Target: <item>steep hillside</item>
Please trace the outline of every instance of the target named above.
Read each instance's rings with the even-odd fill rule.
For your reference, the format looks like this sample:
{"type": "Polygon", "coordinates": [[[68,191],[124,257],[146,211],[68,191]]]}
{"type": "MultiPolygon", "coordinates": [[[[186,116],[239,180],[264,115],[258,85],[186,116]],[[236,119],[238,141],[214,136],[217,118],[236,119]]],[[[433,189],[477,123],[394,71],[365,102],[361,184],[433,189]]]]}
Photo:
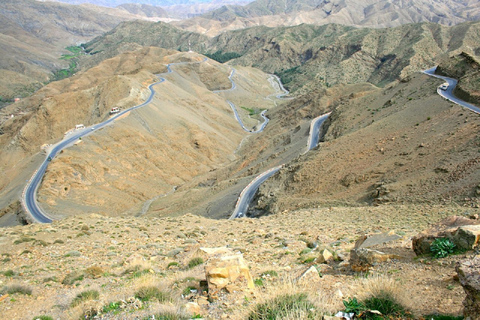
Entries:
{"type": "Polygon", "coordinates": [[[480,50],[480,23],[466,23],[451,27],[443,27],[437,24],[414,24],[384,29],[355,28],[332,24],[321,26],[305,25],[276,28],[259,27],[227,32],[211,39],[199,34],[182,31],[164,23],[130,22],[124,23],[107,34],[87,43],[88,52],[102,52],[98,59],[115,54],[123,48],[133,44],[152,45],[184,50],[192,49],[198,52],[228,54],[238,57],[228,64],[258,67],[267,72],[279,74],[286,85],[294,91],[304,87],[304,93],[310,87],[322,86],[327,87],[337,83],[355,83],[367,81],[380,86],[436,64],[443,56],[462,51],[474,52],[480,50]]]}
{"type": "Polygon", "coordinates": [[[304,23],[319,25],[335,23],[353,26],[384,27],[392,27],[410,23],[427,22],[439,23],[445,25],[452,25],[468,21],[477,21],[480,17],[480,6],[476,0],[410,0],[406,1],[372,0],[297,0],[293,1],[275,0],[258,0],[243,6],[225,6],[194,19],[180,22],[176,25],[192,31],[200,32],[200,30],[211,35],[216,35],[226,29],[230,30],[261,25],[272,27],[298,25],[304,23]]]}
{"type": "Polygon", "coordinates": [[[416,74],[403,82],[361,97],[346,99],[337,103],[326,125],[323,141],[319,148],[292,162],[260,187],[256,205],[252,210],[252,215],[283,211],[289,209],[308,208],[336,204],[364,204],[424,202],[431,203],[463,203],[467,206],[478,207],[478,182],[480,178],[480,166],[478,130],[480,126],[478,115],[451,103],[437,95],[436,88],[441,82],[422,74],[416,74]]]}
{"type": "MultiPolygon", "coordinates": [[[[1,180],[2,200],[7,205],[13,201],[23,186],[25,172],[33,172],[27,167],[42,156],[37,154],[43,144],[54,143],[77,124],[95,124],[108,118],[108,111],[115,106],[123,109],[143,102],[149,93],[146,87],[157,80],[155,74],[166,72],[166,63],[183,62],[177,66],[172,66],[176,71],[167,77],[167,81],[155,87],[157,92],[151,105],[133,112],[98,133],[80,141],[78,145],[62,152],[50,165],[39,191],[39,200],[44,208],[55,217],[88,212],[99,212],[110,215],[117,215],[126,212],[136,215],[140,213],[144,202],[170,192],[174,186],[181,186],[195,177],[225,165],[236,158],[234,152],[246,134],[237,122],[230,107],[222,96],[211,91],[230,88],[229,68],[211,60],[203,61],[203,57],[193,53],[177,53],[157,48],[143,48],[104,61],[96,67],[70,78],[47,85],[30,98],[9,107],[5,111],[16,115],[7,119],[1,126],[2,166],[4,174],[1,180]],[[26,114],[15,110],[29,110],[26,114]]],[[[274,92],[265,76],[260,70],[247,69],[236,71],[243,78],[249,78],[249,83],[238,83],[237,95],[246,97],[238,107],[244,114],[242,106],[253,108],[264,106],[264,97],[274,92]]],[[[254,118],[244,121],[248,125],[258,124],[254,118]]]]}
{"type": "Polygon", "coordinates": [[[439,74],[454,78],[459,80],[457,87],[455,89],[455,95],[466,101],[479,105],[480,105],[480,63],[478,57],[473,56],[463,52],[460,54],[446,59],[439,64],[436,71],[439,74]]]}
{"type": "Polygon", "coordinates": [[[20,96],[27,96],[42,86],[52,78],[53,72],[69,66],[69,61],[59,59],[64,54],[69,54],[65,47],[78,45],[87,41],[110,30],[122,21],[135,19],[139,17],[122,10],[89,6],[74,6],[50,2],[41,2],[33,0],[6,0],[0,2],[0,53],[2,57],[0,61],[0,71],[2,75],[0,85],[0,96],[9,99],[20,96]]]}

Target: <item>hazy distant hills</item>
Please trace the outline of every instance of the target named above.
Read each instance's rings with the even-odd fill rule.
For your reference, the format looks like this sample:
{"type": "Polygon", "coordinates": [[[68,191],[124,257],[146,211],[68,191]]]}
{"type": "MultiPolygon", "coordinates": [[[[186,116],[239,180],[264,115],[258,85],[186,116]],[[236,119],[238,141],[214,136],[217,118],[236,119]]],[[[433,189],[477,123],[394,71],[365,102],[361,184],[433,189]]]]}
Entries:
{"type": "Polygon", "coordinates": [[[475,0],[363,0],[258,0],[243,6],[224,6],[195,19],[183,22],[178,25],[191,31],[203,32],[212,35],[218,34],[220,30],[244,28],[259,25],[272,26],[290,26],[305,23],[319,25],[334,23],[355,26],[382,27],[391,27],[409,23],[426,22],[432,22],[447,25],[452,25],[468,21],[475,21],[480,19],[480,3],[475,0]]]}
{"type": "Polygon", "coordinates": [[[211,2],[211,0],[51,0],[53,1],[67,3],[72,4],[76,4],[89,3],[101,6],[114,7],[122,5],[127,3],[130,4],[145,4],[153,6],[167,6],[179,4],[190,4],[211,2]]]}
{"type": "Polygon", "coordinates": [[[126,3],[128,4],[123,4],[118,6],[117,8],[126,10],[127,11],[133,14],[142,15],[146,17],[168,17],[168,13],[162,8],[161,7],[144,4],[126,3]]]}

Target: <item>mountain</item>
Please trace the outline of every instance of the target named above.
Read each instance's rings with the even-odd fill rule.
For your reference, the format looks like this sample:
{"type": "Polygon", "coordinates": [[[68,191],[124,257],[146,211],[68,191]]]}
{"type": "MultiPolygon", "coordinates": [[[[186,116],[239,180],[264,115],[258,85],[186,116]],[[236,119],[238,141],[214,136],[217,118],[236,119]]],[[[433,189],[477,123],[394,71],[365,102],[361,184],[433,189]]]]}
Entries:
{"type": "Polygon", "coordinates": [[[65,48],[69,46],[75,46],[88,41],[110,30],[121,22],[127,20],[139,19],[139,16],[133,15],[123,10],[90,6],[75,6],[52,2],[42,2],[31,0],[6,0],[0,2],[0,53],[3,57],[0,61],[0,71],[2,75],[0,85],[0,96],[9,99],[20,96],[27,96],[42,86],[52,78],[55,71],[69,67],[70,61],[60,59],[62,54],[71,55],[65,48]]]}
{"type": "Polygon", "coordinates": [[[307,0],[288,1],[278,0],[258,0],[243,6],[225,6],[194,19],[180,22],[176,25],[191,31],[203,31],[210,35],[216,35],[226,29],[236,29],[261,25],[273,27],[298,25],[304,23],[319,25],[334,23],[353,26],[382,27],[392,27],[410,23],[427,22],[432,22],[444,25],[452,25],[468,21],[475,21],[480,19],[480,4],[474,0],[388,0],[365,0],[307,0]]]}
{"type": "Polygon", "coordinates": [[[257,27],[226,32],[210,39],[203,35],[184,31],[163,23],[133,22],[125,22],[110,32],[86,44],[88,52],[101,52],[98,58],[116,55],[119,49],[129,43],[158,46],[173,49],[185,50],[191,49],[201,53],[214,54],[228,54],[235,58],[229,64],[258,67],[266,72],[278,74],[289,88],[295,91],[303,88],[304,92],[310,87],[321,86],[327,87],[339,83],[349,83],[368,82],[382,86],[389,82],[403,78],[415,72],[436,64],[446,55],[467,51],[477,52],[480,47],[480,23],[476,22],[465,23],[450,27],[429,23],[410,24],[392,28],[357,28],[333,24],[320,26],[308,25],[275,28],[257,27]]]}
{"type": "Polygon", "coordinates": [[[144,16],[150,18],[166,18],[170,15],[163,8],[156,6],[149,5],[145,4],[129,3],[125,3],[127,4],[122,4],[116,7],[116,8],[123,9],[133,14],[138,15],[144,16]]]}

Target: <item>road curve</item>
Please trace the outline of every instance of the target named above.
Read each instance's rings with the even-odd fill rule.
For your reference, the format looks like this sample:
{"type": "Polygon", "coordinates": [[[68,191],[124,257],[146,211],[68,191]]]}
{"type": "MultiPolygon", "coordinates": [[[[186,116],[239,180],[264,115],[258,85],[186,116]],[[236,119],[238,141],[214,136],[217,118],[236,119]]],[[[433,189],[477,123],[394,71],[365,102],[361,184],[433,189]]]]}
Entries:
{"type": "MultiPolygon", "coordinates": [[[[239,196],[233,212],[229,219],[233,219],[242,217],[246,215],[249,206],[255,194],[258,190],[261,184],[270,177],[281,169],[285,165],[280,165],[264,172],[259,175],[243,189],[239,196]]],[[[319,135],[321,126],[331,113],[327,113],[313,119],[311,123],[309,136],[307,144],[307,150],[305,153],[317,146],[319,142],[319,135]]],[[[289,93],[283,86],[279,77],[275,75],[272,75],[277,81],[283,93],[276,95],[277,98],[281,99],[289,93]]],[[[243,124],[239,121],[243,128],[243,124]]],[[[234,112],[237,114],[235,109],[234,112]]]]}
{"type": "Polygon", "coordinates": [[[72,133],[68,135],[61,141],[52,147],[46,156],[45,159],[40,166],[34,173],[31,179],[27,182],[22,195],[22,204],[27,213],[29,213],[33,220],[40,223],[49,223],[53,220],[39,205],[36,198],[37,191],[45,173],[49,163],[59,152],[68,147],[71,146],[80,139],[110,124],[120,117],[129,112],[145,106],[152,102],[155,92],[153,87],[167,80],[166,79],[158,76],[172,73],[171,65],[206,62],[207,58],[199,62],[188,62],[172,63],[167,65],[167,72],[156,75],[160,80],[148,86],[150,94],[146,101],[136,106],[126,109],[105,121],[100,123],[72,133]]]}
{"type": "MultiPolygon", "coordinates": [[[[251,133],[258,133],[262,132],[265,128],[269,121],[265,114],[267,110],[262,111],[260,115],[264,120],[264,121],[257,130],[249,129],[245,126],[239,115],[236,107],[235,104],[228,100],[227,101],[227,102],[231,108],[234,113],[234,115],[236,119],[244,131],[251,133]]],[[[223,90],[215,90],[211,92],[217,93],[231,91],[235,89],[236,89],[236,85],[234,81],[233,82],[233,77],[236,73],[236,69],[232,68],[232,70],[228,78],[230,78],[229,79],[231,83],[231,88],[223,90]]]]}
{"type": "Polygon", "coordinates": [[[320,137],[320,129],[325,120],[329,117],[330,113],[329,113],[322,115],[313,119],[311,123],[309,137],[307,143],[307,150],[305,153],[316,147],[318,145],[320,137]]]}
{"type": "Polygon", "coordinates": [[[441,96],[450,101],[474,112],[480,114],[480,108],[464,101],[454,96],[453,92],[458,82],[456,79],[451,78],[435,74],[435,69],[436,71],[437,66],[429,69],[422,72],[428,75],[434,77],[441,79],[447,82],[448,86],[446,90],[442,90],[439,85],[437,89],[437,93],[441,96]]]}
{"type": "Polygon", "coordinates": [[[270,177],[281,169],[284,166],[282,165],[270,169],[264,172],[259,175],[242,190],[238,199],[234,210],[232,214],[229,219],[239,218],[244,216],[248,210],[249,205],[258,189],[262,183],[270,177]]]}

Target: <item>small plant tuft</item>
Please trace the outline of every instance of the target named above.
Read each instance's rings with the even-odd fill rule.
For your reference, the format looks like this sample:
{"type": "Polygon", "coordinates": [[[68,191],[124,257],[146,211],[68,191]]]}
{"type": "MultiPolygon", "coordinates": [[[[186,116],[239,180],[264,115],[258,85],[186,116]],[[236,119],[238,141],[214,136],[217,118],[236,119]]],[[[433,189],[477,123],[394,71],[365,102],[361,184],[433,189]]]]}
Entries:
{"type": "Polygon", "coordinates": [[[0,295],[4,294],[6,293],[11,295],[14,294],[32,295],[32,290],[30,287],[22,285],[11,285],[5,287],[1,290],[0,291],[0,295]]]}
{"type": "Polygon", "coordinates": [[[52,320],[54,319],[50,316],[43,315],[34,317],[33,318],[32,320],[52,320]]]}
{"type": "Polygon", "coordinates": [[[138,289],[135,293],[135,297],[144,302],[146,301],[157,300],[160,302],[165,302],[170,300],[170,295],[160,290],[158,287],[154,286],[143,286],[138,289]]]}
{"type": "Polygon", "coordinates": [[[99,297],[99,292],[96,290],[87,290],[80,293],[73,299],[71,303],[71,307],[74,307],[86,301],[93,300],[97,300],[99,297]]]}
{"type": "Polygon", "coordinates": [[[188,268],[190,269],[195,267],[199,265],[204,263],[204,261],[201,257],[198,257],[191,259],[188,264],[188,268]]]}
{"type": "Polygon", "coordinates": [[[436,238],[432,243],[430,247],[430,251],[431,251],[435,258],[443,258],[448,256],[449,255],[454,253],[455,245],[450,239],[446,238],[436,238]]]}
{"type": "Polygon", "coordinates": [[[292,319],[301,316],[302,319],[318,319],[323,317],[319,314],[315,305],[308,301],[306,293],[300,293],[298,294],[290,294],[279,296],[269,301],[257,305],[255,309],[251,312],[248,318],[250,320],[285,319],[292,319]]]}

